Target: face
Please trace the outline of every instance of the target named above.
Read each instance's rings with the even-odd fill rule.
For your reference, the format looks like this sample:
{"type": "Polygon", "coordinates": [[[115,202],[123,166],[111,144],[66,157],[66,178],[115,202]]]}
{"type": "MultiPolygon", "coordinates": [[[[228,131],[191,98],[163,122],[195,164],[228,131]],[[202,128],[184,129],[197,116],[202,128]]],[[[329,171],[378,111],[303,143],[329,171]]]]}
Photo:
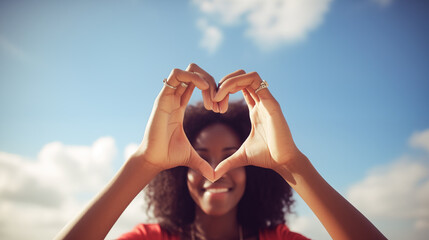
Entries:
{"type": "MultiPolygon", "coordinates": [[[[219,216],[226,214],[233,210],[236,210],[237,205],[244,193],[245,188],[246,176],[244,167],[242,167],[231,170],[216,182],[212,183],[206,179],[196,171],[189,169],[187,177],[187,183],[190,194],[196,204],[205,214],[219,216]]],[[[237,151],[241,144],[239,138],[234,131],[224,124],[215,124],[209,126],[202,130],[196,138],[193,144],[194,148],[200,156],[208,162],[214,168],[223,160],[237,151]]]]}

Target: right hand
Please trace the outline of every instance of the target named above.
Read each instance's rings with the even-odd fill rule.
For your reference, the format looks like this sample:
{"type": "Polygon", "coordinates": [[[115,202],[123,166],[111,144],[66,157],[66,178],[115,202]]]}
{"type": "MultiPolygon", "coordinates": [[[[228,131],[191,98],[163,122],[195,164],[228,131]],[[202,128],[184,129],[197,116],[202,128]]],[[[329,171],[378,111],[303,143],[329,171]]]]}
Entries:
{"type": "Polygon", "coordinates": [[[146,128],[142,142],[131,158],[140,158],[147,163],[151,164],[159,171],[179,166],[187,166],[199,172],[205,177],[210,180],[214,180],[214,170],[206,161],[199,156],[190,143],[183,129],[183,121],[185,110],[195,87],[203,91],[204,105],[211,110],[217,110],[219,105],[213,103],[212,98],[216,90],[216,84],[211,76],[195,64],[190,64],[186,70],[173,69],[167,79],[167,83],[172,86],[176,87],[176,89],[164,86],[155,101],[151,115],[146,128]],[[181,86],[181,83],[187,83],[187,87],[181,86]]]}
{"type": "Polygon", "coordinates": [[[289,127],[281,109],[280,105],[270,92],[268,88],[263,89],[257,92],[256,91],[263,81],[257,72],[245,73],[242,69],[226,76],[220,83],[220,86],[213,100],[220,101],[230,94],[241,90],[248,106],[251,125],[251,129],[250,134],[238,150],[232,155],[225,159],[215,168],[216,180],[232,169],[243,166],[252,165],[277,171],[285,169],[289,170],[296,162],[301,161],[306,158],[297,147],[294,142],[289,127]]]}

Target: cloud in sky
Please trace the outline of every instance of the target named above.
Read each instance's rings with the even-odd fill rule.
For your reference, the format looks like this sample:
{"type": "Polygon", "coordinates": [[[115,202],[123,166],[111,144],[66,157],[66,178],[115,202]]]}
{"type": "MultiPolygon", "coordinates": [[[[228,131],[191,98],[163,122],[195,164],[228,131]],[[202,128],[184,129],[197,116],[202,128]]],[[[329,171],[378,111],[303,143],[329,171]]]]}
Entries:
{"type": "MultiPolygon", "coordinates": [[[[291,214],[291,215],[287,217],[287,223],[291,230],[302,234],[307,237],[311,239],[326,240],[332,240],[332,239],[314,214],[311,214],[311,216],[307,215],[299,215],[291,214]]],[[[298,204],[305,204],[302,200],[302,202],[298,201],[298,204]]]]}
{"type": "MultiPolygon", "coordinates": [[[[114,139],[110,137],[101,137],[90,146],[71,146],[58,142],[48,143],[40,151],[37,159],[27,159],[21,156],[0,151],[0,238],[13,240],[24,239],[50,239],[68,222],[78,213],[82,210],[89,200],[103,188],[113,176],[115,170],[113,166],[118,151],[114,139]]],[[[419,147],[425,150],[424,154],[419,156],[409,155],[404,156],[386,165],[373,167],[363,179],[350,186],[345,196],[361,211],[390,239],[425,239],[429,234],[429,158],[429,147],[428,129],[414,134],[410,138],[411,146],[419,147]]],[[[143,209],[145,205],[143,198],[140,193],[122,215],[109,234],[107,238],[112,239],[129,230],[135,225],[148,219],[143,209]]],[[[291,216],[289,223],[292,229],[312,238],[323,239],[330,239],[328,235],[314,215],[291,216]]],[[[132,142],[122,151],[125,160],[134,152],[138,145],[132,142]]]]}
{"type": "Polygon", "coordinates": [[[223,34],[219,28],[208,24],[206,20],[204,19],[200,19],[197,23],[198,28],[203,32],[203,36],[201,40],[200,41],[200,47],[204,48],[205,49],[211,54],[213,54],[218,48],[223,40],[223,34]]]}
{"type": "Polygon", "coordinates": [[[409,141],[411,146],[418,148],[424,149],[425,151],[429,152],[429,129],[426,130],[421,132],[417,132],[413,134],[409,141]]]}
{"type": "Polygon", "coordinates": [[[383,221],[388,221],[396,225],[402,226],[395,229],[390,229],[386,232],[388,239],[426,239],[422,236],[428,236],[429,232],[429,168],[427,163],[419,162],[412,158],[404,157],[395,162],[372,170],[365,178],[351,187],[347,195],[349,200],[360,210],[377,224],[378,224],[382,231],[384,227],[383,221]]]}
{"type": "Polygon", "coordinates": [[[426,151],[424,156],[418,156],[406,155],[389,164],[372,169],[364,179],[351,186],[347,195],[348,199],[359,209],[363,212],[382,228],[387,228],[384,223],[389,222],[390,226],[386,232],[388,239],[425,239],[429,234],[429,132],[429,128],[428,130],[413,134],[410,140],[411,146],[421,147],[426,151]],[[393,224],[396,228],[392,228],[393,224]]]}
{"type": "MultiPolygon", "coordinates": [[[[425,150],[425,154],[416,156],[411,154],[403,156],[383,166],[376,166],[369,170],[368,174],[361,180],[350,186],[344,195],[352,204],[376,225],[388,239],[397,240],[404,239],[425,240],[429,234],[429,129],[413,134],[409,140],[411,146],[421,148],[425,150]]],[[[310,238],[326,240],[331,239],[322,225],[316,218],[314,214],[307,215],[292,216],[290,221],[292,230],[303,233],[310,238]]]]}
{"type": "Polygon", "coordinates": [[[230,26],[239,24],[244,22],[246,28],[245,35],[254,41],[262,50],[269,50],[281,46],[279,45],[294,43],[305,39],[309,32],[310,32],[322,23],[323,18],[328,11],[332,0],[275,0],[271,1],[259,0],[193,0],[193,3],[196,5],[206,18],[211,20],[221,26],[230,26]]]}
{"type": "MultiPolygon", "coordinates": [[[[46,144],[41,150],[36,160],[32,159],[26,159],[18,155],[0,152],[0,239],[52,239],[66,223],[70,221],[76,214],[80,212],[88,201],[105,186],[114,174],[113,162],[117,154],[117,148],[113,137],[102,137],[94,142],[91,146],[71,146],[56,142],[46,144]]],[[[121,233],[128,231],[137,223],[145,219],[145,215],[142,208],[143,198],[139,195],[127,209],[109,234],[110,238],[116,237],[121,233]]],[[[127,147],[129,152],[132,147],[127,147]]]]}

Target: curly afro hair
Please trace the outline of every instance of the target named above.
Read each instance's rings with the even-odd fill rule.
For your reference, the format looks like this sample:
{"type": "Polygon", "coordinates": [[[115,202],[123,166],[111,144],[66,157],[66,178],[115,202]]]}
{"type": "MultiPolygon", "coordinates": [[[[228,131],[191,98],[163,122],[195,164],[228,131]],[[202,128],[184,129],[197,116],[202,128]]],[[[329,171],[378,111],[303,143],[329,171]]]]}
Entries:
{"type": "MultiPolygon", "coordinates": [[[[251,166],[246,166],[246,186],[244,194],[238,205],[238,210],[237,219],[240,225],[248,232],[252,234],[257,234],[260,229],[267,228],[273,228],[277,225],[285,222],[285,215],[291,212],[291,206],[293,203],[291,187],[282,177],[272,170],[251,166]]],[[[187,167],[176,167],[162,172],[155,177],[146,188],[146,199],[148,203],[148,211],[153,210],[153,216],[163,229],[171,234],[180,235],[185,239],[189,237],[189,233],[190,225],[194,222],[196,205],[190,195],[187,185],[187,167]]],[[[205,128],[213,124],[218,123],[225,124],[235,131],[242,143],[247,139],[251,129],[251,124],[249,116],[248,108],[244,101],[229,103],[228,111],[223,114],[216,113],[206,110],[201,102],[187,107],[185,114],[183,126],[186,134],[191,144],[194,142],[198,134],[205,128]]]]}

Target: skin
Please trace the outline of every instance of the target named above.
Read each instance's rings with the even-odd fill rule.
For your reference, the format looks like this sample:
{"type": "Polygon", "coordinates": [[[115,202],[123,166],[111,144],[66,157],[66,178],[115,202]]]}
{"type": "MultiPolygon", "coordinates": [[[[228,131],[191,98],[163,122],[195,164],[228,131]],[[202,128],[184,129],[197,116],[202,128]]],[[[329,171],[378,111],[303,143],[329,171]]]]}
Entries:
{"type": "MultiPolygon", "coordinates": [[[[242,166],[251,165],[272,169],[278,172],[302,198],[318,218],[333,239],[386,239],[370,221],[355,208],[323,179],[305,155],[301,153],[295,144],[283,113],[280,106],[268,89],[263,89],[255,93],[262,80],[257,72],[245,73],[242,69],[226,76],[219,82],[219,89],[215,89],[216,84],[211,76],[195,64],[190,64],[186,70],[173,69],[166,82],[178,89],[163,87],[155,102],[142,142],[136,152],[122,167],[112,180],[94,199],[79,216],[67,225],[58,235],[56,239],[103,239],[124,210],[134,198],[160,171],[177,166],[186,166],[195,170],[212,182],[220,179],[231,170],[242,166]],[[215,169],[197,153],[188,140],[183,130],[183,118],[185,109],[195,87],[202,89],[205,109],[223,113],[228,109],[228,94],[241,91],[249,108],[252,127],[250,135],[235,153],[218,164],[215,169]],[[180,82],[190,84],[187,88],[179,86],[180,82]],[[211,93],[213,98],[208,98],[211,93]]],[[[208,232],[208,228],[201,224],[204,233],[208,232]]],[[[226,228],[218,231],[230,232],[226,228]]],[[[234,238],[233,232],[227,238],[234,238]]]]}
{"type": "MultiPolygon", "coordinates": [[[[244,167],[239,167],[229,171],[217,181],[213,183],[204,178],[200,173],[191,169],[188,172],[187,183],[190,194],[196,205],[196,227],[199,233],[208,237],[207,239],[238,239],[237,206],[245,191],[246,176],[244,167]],[[210,192],[211,189],[228,189],[228,192],[214,193],[210,192]]],[[[203,129],[198,135],[193,145],[198,154],[208,162],[211,166],[216,167],[220,162],[234,153],[241,145],[239,138],[234,131],[227,126],[222,124],[214,124],[203,129]]]]}

